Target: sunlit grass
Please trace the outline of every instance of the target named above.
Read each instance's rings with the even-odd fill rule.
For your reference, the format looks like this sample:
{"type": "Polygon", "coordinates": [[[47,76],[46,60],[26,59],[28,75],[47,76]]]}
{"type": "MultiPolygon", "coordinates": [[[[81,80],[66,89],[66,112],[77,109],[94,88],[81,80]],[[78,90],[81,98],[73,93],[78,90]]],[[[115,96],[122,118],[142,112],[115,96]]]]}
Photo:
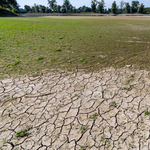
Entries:
{"type": "Polygon", "coordinates": [[[145,69],[150,69],[150,40],[150,19],[145,20],[143,21],[135,19],[136,20],[130,18],[129,20],[125,19],[114,19],[103,17],[105,18],[70,19],[62,19],[40,18],[0,18],[0,65],[1,69],[0,72],[0,76],[3,76],[3,74],[27,74],[31,75],[35,73],[35,72],[39,73],[41,71],[46,69],[50,71],[52,69],[66,69],[71,70],[77,67],[84,69],[87,71],[95,71],[103,67],[123,67],[126,65],[132,65],[136,68],[145,69]]]}

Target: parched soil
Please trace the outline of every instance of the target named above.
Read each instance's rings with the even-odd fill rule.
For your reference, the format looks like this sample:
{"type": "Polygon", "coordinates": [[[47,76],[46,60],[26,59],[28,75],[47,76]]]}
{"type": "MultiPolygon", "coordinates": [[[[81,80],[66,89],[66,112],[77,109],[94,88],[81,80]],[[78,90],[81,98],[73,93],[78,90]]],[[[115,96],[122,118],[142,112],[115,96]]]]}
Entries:
{"type": "Polygon", "coordinates": [[[77,71],[71,72],[67,72],[63,71],[59,73],[55,72],[54,71],[37,77],[30,77],[26,76],[19,78],[12,78],[4,79],[0,81],[0,132],[0,149],[15,150],[15,149],[22,150],[51,150],[55,149],[62,150],[83,150],[87,149],[94,150],[102,150],[106,149],[111,150],[150,150],[150,123],[149,119],[150,113],[150,76],[149,71],[134,69],[129,65],[121,69],[116,69],[110,68],[97,71],[99,72],[83,73],[77,71]]]}
{"type": "Polygon", "coordinates": [[[105,19],[114,19],[129,20],[138,20],[136,21],[141,20],[145,20],[146,21],[150,20],[150,16],[57,16],[53,15],[55,16],[41,16],[46,18],[61,19],[89,19],[87,18],[92,19],[100,19],[98,18],[105,19]]]}

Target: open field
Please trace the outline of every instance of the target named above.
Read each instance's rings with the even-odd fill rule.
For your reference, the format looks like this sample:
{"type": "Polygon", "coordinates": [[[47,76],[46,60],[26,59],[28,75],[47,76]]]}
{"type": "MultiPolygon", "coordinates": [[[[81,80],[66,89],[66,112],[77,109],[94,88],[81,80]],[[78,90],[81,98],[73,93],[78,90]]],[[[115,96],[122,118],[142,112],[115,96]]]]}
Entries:
{"type": "Polygon", "coordinates": [[[70,71],[76,68],[88,71],[94,70],[95,71],[99,68],[112,66],[113,67],[123,67],[126,65],[134,65],[135,68],[150,69],[149,62],[150,64],[150,17],[93,17],[95,18],[87,17],[52,17],[48,18],[0,18],[0,66],[1,67],[0,74],[1,78],[8,74],[12,75],[19,74],[25,74],[32,75],[40,73],[42,70],[63,69],[70,71]]]}
{"type": "Polygon", "coordinates": [[[0,18],[0,78],[0,150],[150,150],[150,64],[150,18],[148,17],[61,17],[46,17],[44,18],[0,18]]]}

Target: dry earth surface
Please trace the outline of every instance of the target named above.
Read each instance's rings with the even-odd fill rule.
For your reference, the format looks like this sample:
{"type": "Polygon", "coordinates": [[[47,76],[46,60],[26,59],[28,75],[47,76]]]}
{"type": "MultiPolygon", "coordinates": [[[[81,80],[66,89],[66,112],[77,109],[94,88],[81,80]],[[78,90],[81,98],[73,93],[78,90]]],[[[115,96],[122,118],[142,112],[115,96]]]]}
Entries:
{"type": "Polygon", "coordinates": [[[123,19],[128,20],[141,20],[139,21],[144,20],[150,20],[150,16],[133,16],[135,17],[131,16],[122,16],[124,17],[120,16],[41,16],[47,18],[62,19],[76,19],[74,20],[79,19],[85,19],[89,18],[94,19],[95,18],[96,19],[101,18],[106,19],[110,18],[108,19],[120,19],[125,20],[123,19]]]}
{"type": "Polygon", "coordinates": [[[35,78],[26,76],[18,78],[11,78],[0,80],[0,149],[13,150],[61,150],[83,150],[87,149],[94,150],[102,150],[106,149],[111,150],[150,150],[150,102],[150,76],[149,71],[141,70],[136,70],[129,66],[124,67],[126,68],[118,69],[109,68],[101,70],[98,72],[86,73],[78,72],[78,70],[71,72],[57,72],[45,73],[35,78]]]}

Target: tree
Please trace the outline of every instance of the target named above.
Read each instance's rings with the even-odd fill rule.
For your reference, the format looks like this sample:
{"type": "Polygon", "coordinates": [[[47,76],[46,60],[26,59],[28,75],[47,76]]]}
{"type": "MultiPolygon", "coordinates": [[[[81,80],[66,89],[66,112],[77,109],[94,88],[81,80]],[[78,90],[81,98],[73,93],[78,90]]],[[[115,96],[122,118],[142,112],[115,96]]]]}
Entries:
{"type": "Polygon", "coordinates": [[[77,11],[76,7],[74,5],[73,9],[73,13],[76,13],[77,11]]]}
{"type": "Polygon", "coordinates": [[[92,12],[92,9],[90,7],[86,7],[85,12],[92,12]]]}
{"type": "Polygon", "coordinates": [[[31,10],[30,6],[29,5],[25,5],[24,8],[26,12],[30,12],[31,10]]]}
{"type": "Polygon", "coordinates": [[[52,10],[48,7],[46,7],[46,13],[50,13],[52,10]]]}
{"type": "Polygon", "coordinates": [[[78,8],[79,11],[82,12],[91,12],[92,11],[91,8],[87,7],[84,5],[83,6],[78,8]]]}
{"type": "Polygon", "coordinates": [[[35,12],[35,8],[36,7],[32,6],[31,11],[34,12],[35,12]]]}
{"type": "Polygon", "coordinates": [[[96,12],[97,0],[92,0],[91,3],[91,8],[93,12],[96,12]]]}
{"type": "Polygon", "coordinates": [[[48,3],[51,9],[53,10],[53,6],[57,4],[56,0],[48,0],[48,3]]]}
{"type": "Polygon", "coordinates": [[[39,13],[40,12],[39,8],[40,9],[38,5],[34,4],[34,8],[35,12],[39,13]]]}
{"type": "Polygon", "coordinates": [[[3,7],[4,4],[4,0],[1,0],[0,2],[0,6],[3,7]]]}
{"type": "Polygon", "coordinates": [[[132,1],[131,10],[132,13],[136,13],[138,9],[139,3],[139,1],[132,1]]]}
{"type": "Polygon", "coordinates": [[[66,9],[64,5],[62,5],[61,10],[63,13],[66,13],[66,9]]]}
{"type": "Polygon", "coordinates": [[[97,8],[100,13],[102,13],[104,10],[104,3],[105,5],[104,0],[101,0],[101,2],[98,2],[98,8],[97,8]]]}
{"type": "Polygon", "coordinates": [[[125,3],[124,2],[123,0],[120,2],[120,6],[121,12],[121,14],[125,3]]]}
{"type": "Polygon", "coordinates": [[[71,3],[70,5],[70,11],[72,14],[73,11],[73,7],[71,3]]]}
{"type": "Polygon", "coordinates": [[[150,15],[150,7],[146,7],[148,8],[144,8],[144,13],[149,13],[150,15]]]}
{"type": "Polygon", "coordinates": [[[80,7],[81,12],[85,12],[86,8],[85,4],[84,6],[80,7]]]}
{"type": "Polygon", "coordinates": [[[130,7],[129,3],[126,3],[125,5],[125,9],[126,13],[130,13],[130,7]]]}
{"type": "Polygon", "coordinates": [[[66,12],[69,12],[70,8],[71,5],[69,0],[64,0],[64,3],[63,4],[66,10],[66,12]]]}
{"type": "Polygon", "coordinates": [[[42,5],[39,5],[40,11],[43,13],[47,12],[46,11],[46,7],[42,5]]]}
{"type": "Polygon", "coordinates": [[[144,13],[144,7],[143,2],[139,7],[138,9],[138,13],[144,13]]]}
{"type": "Polygon", "coordinates": [[[113,13],[116,13],[117,11],[117,7],[116,2],[115,0],[112,4],[112,8],[111,9],[113,13]]]}
{"type": "Polygon", "coordinates": [[[61,6],[59,4],[57,7],[57,12],[60,13],[61,11],[61,6]]]}
{"type": "Polygon", "coordinates": [[[18,7],[18,4],[16,0],[0,0],[0,6],[6,8],[12,9],[13,8],[18,7]]]}
{"type": "Polygon", "coordinates": [[[57,5],[55,3],[53,6],[53,12],[56,12],[57,10],[57,5]]]}

